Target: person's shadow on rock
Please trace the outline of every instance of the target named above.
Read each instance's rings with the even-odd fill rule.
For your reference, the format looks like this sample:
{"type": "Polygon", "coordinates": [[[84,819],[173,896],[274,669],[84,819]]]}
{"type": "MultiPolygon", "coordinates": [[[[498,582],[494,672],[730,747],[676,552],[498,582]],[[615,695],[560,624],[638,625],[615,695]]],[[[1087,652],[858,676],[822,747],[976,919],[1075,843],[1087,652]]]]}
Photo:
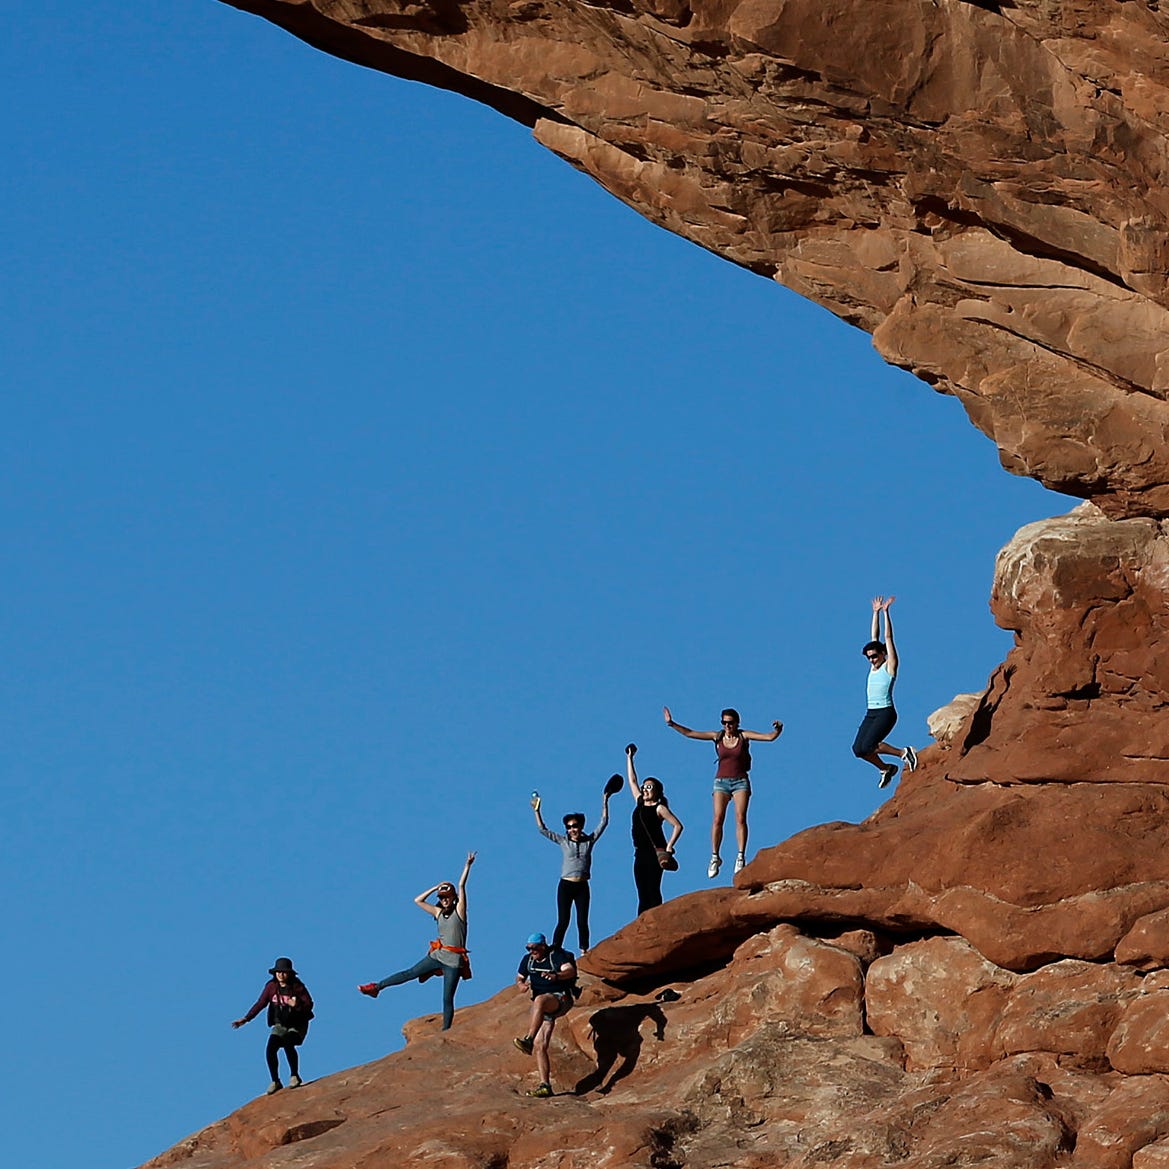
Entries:
{"type": "Polygon", "coordinates": [[[666,1017],[660,1006],[652,1003],[627,1006],[603,1008],[592,1015],[589,1021],[593,1031],[597,1067],[576,1084],[575,1093],[580,1095],[596,1089],[602,1094],[607,1094],[617,1082],[630,1074],[636,1066],[642,1045],[641,1024],[647,1017],[655,1022],[655,1037],[659,1042],[665,1039],[666,1017]]]}

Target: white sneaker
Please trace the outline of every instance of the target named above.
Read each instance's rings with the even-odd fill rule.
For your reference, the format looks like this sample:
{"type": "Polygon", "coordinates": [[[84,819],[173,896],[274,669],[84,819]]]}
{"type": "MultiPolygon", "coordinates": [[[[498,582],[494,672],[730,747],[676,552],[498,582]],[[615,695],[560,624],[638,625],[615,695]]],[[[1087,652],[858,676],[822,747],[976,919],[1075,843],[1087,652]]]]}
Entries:
{"type": "Polygon", "coordinates": [[[895,765],[889,765],[882,769],[882,774],[878,784],[879,788],[886,788],[899,770],[895,765]]]}
{"type": "Polygon", "coordinates": [[[911,746],[907,746],[902,753],[902,757],[908,770],[912,772],[916,770],[918,760],[916,750],[911,746]]]}
{"type": "Polygon", "coordinates": [[[302,1081],[298,1075],[292,1075],[288,1083],[289,1088],[297,1088],[302,1086],[302,1081]]]}
{"type": "Polygon", "coordinates": [[[266,1091],[266,1095],[271,1095],[281,1090],[283,1086],[279,1080],[273,1080],[268,1087],[266,1091]]]}
{"type": "Polygon", "coordinates": [[[746,864],[744,853],[738,853],[734,865],[734,873],[737,874],[744,868],[746,864]]]}
{"type": "Polygon", "coordinates": [[[709,879],[714,879],[718,875],[721,865],[721,859],[717,854],[713,854],[709,863],[707,873],[709,879]]]}

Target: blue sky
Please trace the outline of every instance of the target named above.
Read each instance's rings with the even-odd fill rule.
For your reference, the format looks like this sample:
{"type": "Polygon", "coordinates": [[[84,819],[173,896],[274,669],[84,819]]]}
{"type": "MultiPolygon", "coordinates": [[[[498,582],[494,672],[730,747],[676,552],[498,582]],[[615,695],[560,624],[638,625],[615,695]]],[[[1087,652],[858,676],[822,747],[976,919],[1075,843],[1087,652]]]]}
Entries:
{"type": "MultiPolygon", "coordinates": [[[[738,706],[749,728],[784,719],[784,737],[755,751],[752,851],[823,820],[860,820],[880,804],[874,773],[847,750],[861,712],[870,596],[897,593],[899,738],[926,744],[925,716],[960,691],[979,689],[1011,643],[986,610],[995,552],[1023,522],[1066,510],[1071,502],[1006,474],[955,403],[877,359],[866,336],[798,298],[649,225],[489,109],[327,58],[266,23],[209,0],[180,10],[49,0],[25,11],[0,50],[9,120],[5,136],[0,521],[5,566],[2,783],[7,1104],[9,1157],[24,1169],[126,1169],[263,1091],[263,1022],[232,1032],[278,954],[291,954],[319,1004],[303,1074],[317,1077],[397,1049],[403,1020],[439,1007],[434,982],[363,1000],[354,986],[416,962],[431,932],[411,898],[480,850],[471,885],[472,1002],[508,984],[527,932],[551,928],[558,851],[536,836],[526,799],[540,788],[549,822],[580,808],[595,822],[603,783],[633,739],[687,827],[669,894],[704,888],[712,753],[662,727],[663,701],[686,724],[713,728],[722,705],[738,706]]],[[[621,795],[594,864],[594,937],[618,929],[634,912],[628,797],[621,795]]]]}

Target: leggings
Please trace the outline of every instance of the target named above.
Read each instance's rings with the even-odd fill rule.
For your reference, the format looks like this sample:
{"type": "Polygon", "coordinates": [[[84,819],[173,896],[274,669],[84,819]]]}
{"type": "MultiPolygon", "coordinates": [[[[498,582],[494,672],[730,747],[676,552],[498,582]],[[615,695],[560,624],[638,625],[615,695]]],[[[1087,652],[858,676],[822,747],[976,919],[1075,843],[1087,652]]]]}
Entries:
{"type": "Polygon", "coordinates": [[[443,1000],[443,1030],[450,1029],[453,1020],[455,992],[461,975],[459,966],[449,966],[428,955],[422,959],[412,967],[394,974],[380,981],[377,985],[380,990],[416,979],[420,981],[441,973],[444,979],[443,1000]]]}
{"type": "Polygon", "coordinates": [[[558,917],[552,943],[553,948],[561,947],[568,928],[572,906],[576,905],[578,935],[581,952],[588,950],[590,940],[588,919],[590,900],[590,889],[588,880],[575,881],[560,879],[557,889],[557,905],[558,917]]]}
{"type": "Polygon", "coordinates": [[[279,1082],[278,1052],[283,1048],[287,1059],[290,1076],[299,1076],[299,1067],[298,1054],[292,1035],[278,1036],[270,1033],[266,1049],[266,1057],[270,1078],[274,1081],[279,1082]]]}
{"type": "Polygon", "coordinates": [[[857,732],[852,749],[855,756],[862,758],[873,753],[897,722],[897,712],[893,706],[881,708],[873,708],[868,710],[857,732]]]}
{"type": "Polygon", "coordinates": [[[638,914],[662,904],[661,885],[663,872],[656,850],[635,849],[633,872],[638,895],[638,914]]]}

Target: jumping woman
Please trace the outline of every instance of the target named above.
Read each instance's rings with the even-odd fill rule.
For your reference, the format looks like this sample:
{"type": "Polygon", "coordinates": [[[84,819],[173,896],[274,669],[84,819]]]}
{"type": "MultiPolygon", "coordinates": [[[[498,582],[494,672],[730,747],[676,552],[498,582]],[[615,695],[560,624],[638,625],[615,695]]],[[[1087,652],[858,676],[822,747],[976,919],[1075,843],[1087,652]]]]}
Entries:
{"type": "Polygon", "coordinates": [[[852,749],[855,756],[868,762],[880,771],[879,788],[886,787],[899,770],[897,764],[883,762],[881,755],[897,757],[910,772],[916,769],[917,757],[914,747],[897,748],[883,740],[897,722],[897,713],[892,700],[898,665],[890,608],[896,598],[877,596],[872,601],[871,639],[862,649],[870,667],[867,682],[867,712],[857,732],[852,749]],[[880,621],[883,613],[885,634],[884,641],[878,639],[880,621]]]}
{"type": "Polygon", "coordinates": [[[751,762],[749,741],[774,741],[782,734],[783,724],[777,720],[773,721],[773,732],[764,733],[741,729],[739,713],[730,707],[721,712],[722,729],[718,731],[703,731],[693,730],[674,721],[668,706],[662,708],[666,725],[688,738],[714,742],[718,762],[713,791],[713,813],[711,831],[711,856],[708,867],[708,878],[716,878],[721,866],[721,847],[724,823],[728,805],[734,801],[737,854],[733,869],[736,874],[745,866],[748,835],[747,814],[751,796],[749,773],[751,762]]]}

